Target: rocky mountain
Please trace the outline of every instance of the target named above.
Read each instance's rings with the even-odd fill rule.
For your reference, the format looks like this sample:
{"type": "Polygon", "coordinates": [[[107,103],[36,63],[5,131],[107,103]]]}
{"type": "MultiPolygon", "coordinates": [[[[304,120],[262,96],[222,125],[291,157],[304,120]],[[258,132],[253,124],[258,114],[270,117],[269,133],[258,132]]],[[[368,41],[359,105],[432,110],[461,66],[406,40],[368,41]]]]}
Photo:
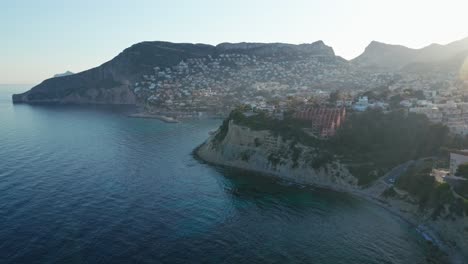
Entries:
{"type": "Polygon", "coordinates": [[[350,61],[335,55],[333,49],[320,41],[309,44],[296,45],[281,43],[223,43],[216,46],[203,44],[175,43],[157,41],[138,43],[126,49],[113,59],[97,67],[79,73],[48,79],[24,93],[12,96],[15,103],[133,104],[154,108],[170,108],[174,110],[202,111],[207,108],[218,110],[222,107],[229,108],[234,104],[248,102],[250,97],[269,99],[279,98],[288,94],[298,94],[318,90],[367,90],[395,83],[396,76],[401,79],[406,75],[411,79],[417,77],[435,83],[451,80],[460,72],[461,66],[468,56],[468,38],[445,45],[434,44],[421,49],[411,49],[403,46],[386,44],[374,41],[368,46],[363,54],[350,61]]]}
{"type": "Polygon", "coordinates": [[[120,104],[135,104],[135,97],[131,91],[131,84],[143,74],[150,71],[156,66],[160,66],[165,67],[174,65],[184,59],[188,58],[205,56],[214,52],[214,47],[208,45],[196,44],[176,44],[164,42],[143,42],[134,45],[126,49],[113,59],[97,67],[72,75],[56,78],[47,79],[27,92],[22,94],[13,95],[13,103],[87,103],[120,104]]]}
{"type": "Polygon", "coordinates": [[[413,49],[398,45],[392,45],[374,41],[370,43],[361,55],[351,61],[353,65],[360,67],[385,71],[418,71],[437,70],[452,71],[460,68],[461,65],[468,54],[468,37],[445,45],[433,44],[420,49],[413,49]]]}
{"type": "Polygon", "coordinates": [[[142,76],[153,74],[156,67],[162,69],[169,69],[188,59],[198,59],[217,58],[221,54],[241,54],[258,58],[258,60],[273,58],[277,61],[301,59],[315,57],[329,58],[331,62],[338,61],[343,64],[344,60],[335,55],[332,48],[327,46],[321,41],[310,44],[297,45],[278,43],[224,43],[216,46],[201,44],[175,43],[155,41],[156,42],[141,42],[126,49],[113,59],[97,67],[79,73],[58,78],[47,79],[27,92],[13,96],[13,103],[57,103],[124,104],[137,104],[137,99],[133,91],[135,82],[141,80],[142,76]]]}

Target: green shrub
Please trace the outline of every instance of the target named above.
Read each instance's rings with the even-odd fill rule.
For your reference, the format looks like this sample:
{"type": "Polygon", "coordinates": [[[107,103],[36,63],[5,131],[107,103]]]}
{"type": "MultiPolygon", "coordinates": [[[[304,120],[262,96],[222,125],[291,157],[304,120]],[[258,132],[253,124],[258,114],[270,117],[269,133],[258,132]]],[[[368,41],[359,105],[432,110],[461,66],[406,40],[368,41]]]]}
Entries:
{"type": "Polygon", "coordinates": [[[259,138],[255,138],[254,141],[255,147],[258,147],[262,145],[262,143],[260,139],[259,138]]]}
{"type": "Polygon", "coordinates": [[[386,198],[391,197],[395,197],[397,194],[394,188],[392,187],[388,188],[382,193],[382,196],[386,198]]]}

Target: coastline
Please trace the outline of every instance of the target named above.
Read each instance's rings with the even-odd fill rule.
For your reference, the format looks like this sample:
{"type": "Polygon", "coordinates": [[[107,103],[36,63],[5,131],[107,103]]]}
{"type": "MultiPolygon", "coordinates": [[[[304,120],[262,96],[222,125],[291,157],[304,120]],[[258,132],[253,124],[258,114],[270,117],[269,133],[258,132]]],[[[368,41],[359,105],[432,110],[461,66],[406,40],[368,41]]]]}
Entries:
{"type": "MultiPolygon", "coordinates": [[[[440,235],[431,224],[421,220],[415,213],[405,212],[385,201],[381,197],[366,191],[357,189],[341,188],[337,186],[320,184],[316,183],[312,184],[294,181],[278,172],[241,167],[231,164],[213,161],[206,159],[200,155],[199,151],[203,145],[207,143],[209,139],[195,148],[192,153],[195,159],[210,165],[214,166],[237,169],[263,176],[287,181],[296,184],[304,185],[349,194],[356,198],[364,200],[373,204],[383,209],[402,220],[414,228],[422,237],[422,238],[442,252],[446,254],[450,263],[457,264],[464,264],[464,257],[459,248],[452,246],[444,239],[440,235]]],[[[379,184],[378,181],[374,186],[379,184]]]]}
{"type": "Polygon", "coordinates": [[[163,121],[167,123],[179,123],[180,121],[174,118],[167,116],[163,115],[153,114],[143,112],[141,113],[136,113],[128,115],[128,117],[133,118],[153,119],[157,119],[163,121]]]}

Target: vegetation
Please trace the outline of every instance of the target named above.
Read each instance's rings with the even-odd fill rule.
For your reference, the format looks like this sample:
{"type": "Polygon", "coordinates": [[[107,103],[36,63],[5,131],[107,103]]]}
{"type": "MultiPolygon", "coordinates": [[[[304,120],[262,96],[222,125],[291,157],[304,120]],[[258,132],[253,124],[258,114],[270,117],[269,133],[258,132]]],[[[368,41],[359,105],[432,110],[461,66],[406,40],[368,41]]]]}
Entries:
{"type": "Polygon", "coordinates": [[[251,153],[248,151],[244,151],[239,155],[241,156],[241,160],[248,162],[252,153],[251,153]]]}
{"type": "Polygon", "coordinates": [[[351,115],[339,131],[337,136],[330,141],[330,147],[333,151],[333,153],[337,153],[352,166],[352,174],[359,178],[360,185],[366,185],[381,176],[390,169],[398,165],[407,161],[430,156],[437,154],[442,146],[448,141],[448,129],[444,126],[430,123],[425,116],[411,113],[407,114],[403,111],[395,111],[386,114],[380,111],[365,111],[367,112],[351,115]]]}
{"type": "Polygon", "coordinates": [[[327,151],[320,151],[310,162],[312,168],[314,169],[318,169],[329,163],[333,161],[333,155],[327,151]]]}
{"type": "MultiPolygon", "coordinates": [[[[229,126],[229,123],[231,119],[231,116],[226,119],[225,119],[219,128],[217,133],[216,134],[214,138],[214,142],[217,143],[219,143],[223,141],[227,134],[229,126]]],[[[231,114],[232,116],[232,113],[231,114]]]]}
{"type": "Polygon", "coordinates": [[[388,197],[393,197],[397,195],[397,194],[394,188],[392,187],[391,187],[387,189],[382,193],[382,196],[387,198],[388,197]]]}
{"type": "Polygon", "coordinates": [[[466,198],[467,200],[468,198],[468,182],[464,182],[459,184],[455,187],[455,191],[460,195],[466,198]]]}
{"type": "Polygon", "coordinates": [[[292,168],[297,168],[299,164],[298,165],[298,160],[300,156],[302,153],[302,149],[297,147],[297,141],[292,141],[291,144],[290,148],[292,152],[292,154],[291,158],[293,162],[292,168]]]}
{"type": "Polygon", "coordinates": [[[239,125],[246,126],[253,130],[268,130],[276,136],[281,136],[285,140],[292,140],[298,143],[306,145],[315,145],[320,144],[320,140],[317,139],[307,134],[303,129],[305,127],[309,127],[311,123],[298,120],[294,119],[291,114],[285,114],[285,118],[282,120],[275,119],[270,117],[264,112],[258,112],[251,116],[245,116],[241,110],[234,110],[230,115],[228,119],[232,119],[235,123],[239,125]]]}
{"type": "Polygon", "coordinates": [[[456,176],[463,177],[467,179],[468,179],[468,163],[466,163],[459,165],[459,166],[455,174],[456,176]]]}
{"type": "Polygon", "coordinates": [[[254,141],[255,146],[258,147],[262,145],[262,143],[259,138],[255,138],[254,141]]]}
{"type": "MultiPolygon", "coordinates": [[[[429,122],[425,116],[401,111],[386,113],[379,111],[368,111],[351,115],[340,129],[335,137],[328,140],[321,140],[314,137],[305,132],[304,128],[309,127],[309,123],[296,120],[290,114],[286,114],[284,120],[274,119],[262,112],[247,116],[243,114],[243,110],[236,110],[224,121],[215,137],[216,141],[221,142],[227,134],[229,121],[233,120],[236,124],[249,127],[254,130],[268,130],[275,135],[289,141],[290,147],[280,149],[272,153],[267,158],[274,167],[289,159],[293,162],[293,167],[297,167],[300,156],[304,154],[302,149],[298,147],[299,143],[319,150],[306,155],[312,157],[309,162],[311,168],[318,169],[333,162],[336,157],[346,164],[352,174],[357,177],[359,185],[368,185],[394,167],[409,160],[418,160],[397,181],[395,187],[406,191],[417,199],[421,209],[432,209],[432,218],[438,218],[444,212],[448,212],[445,217],[468,215],[468,200],[457,198],[448,184],[438,183],[430,174],[437,161],[433,158],[421,160],[421,158],[445,155],[450,148],[464,148],[468,146],[468,137],[458,137],[450,136],[447,127],[429,122]]],[[[468,197],[468,183],[459,185],[456,190],[458,194],[468,197]]],[[[464,177],[468,176],[468,164],[463,164],[456,174],[464,177]]],[[[386,190],[382,195],[386,197],[393,197],[398,195],[393,187],[386,190]]],[[[251,153],[242,153],[242,160],[249,160],[251,153]]],[[[261,141],[257,138],[254,142],[257,147],[261,145],[261,141]]]]}
{"type": "Polygon", "coordinates": [[[448,205],[448,217],[468,215],[468,201],[461,199],[455,197],[449,185],[445,183],[440,183],[436,182],[434,177],[430,176],[430,173],[434,162],[429,160],[410,167],[398,180],[396,184],[398,188],[406,191],[419,200],[420,209],[433,209],[432,218],[434,219],[438,218],[445,209],[448,205]]]}
{"type": "MultiPolygon", "coordinates": [[[[448,136],[448,129],[444,126],[430,123],[425,116],[401,111],[394,111],[386,114],[380,111],[367,111],[350,115],[336,136],[329,140],[320,140],[306,133],[304,129],[310,127],[310,123],[292,118],[292,114],[285,114],[284,120],[274,119],[262,112],[247,116],[243,114],[243,108],[232,112],[228,119],[224,121],[215,137],[215,141],[219,142],[223,140],[227,132],[229,120],[233,120],[238,125],[246,126],[254,130],[268,130],[277,136],[281,136],[283,140],[291,140],[293,164],[297,166],[297,160],[301,154],[299,149],[295,149],[295,144],[299,143],[308,146],[313,146],[321,151],[309,162],[313,168],[317,169],[332,161],[336,156],[348,164],[351,173],[357,177],[361,186],[369,184],[392,168],[404,162],[438,154],[444,146],[460,144],[460,140],[454,140],[448,136]]],[[[278,163],[279,154],[272,154],[269,158],[273,164],[278,163]]],[[[261,142],[255,142],[256,146],[260,146],[261,142]]]]}
{"type": "Polygon", "coordinates": [[[428,207],[433,208],[451,201],[453,198],[450,188],[447,184],[441,184],[436,182],[434,176],[433,178],[430,174],[432,170],[433,162],[431,159],[412,166],[399,178],[396,184],[397,187],[410,193],[418,199],[421,207],[428,207]]]}

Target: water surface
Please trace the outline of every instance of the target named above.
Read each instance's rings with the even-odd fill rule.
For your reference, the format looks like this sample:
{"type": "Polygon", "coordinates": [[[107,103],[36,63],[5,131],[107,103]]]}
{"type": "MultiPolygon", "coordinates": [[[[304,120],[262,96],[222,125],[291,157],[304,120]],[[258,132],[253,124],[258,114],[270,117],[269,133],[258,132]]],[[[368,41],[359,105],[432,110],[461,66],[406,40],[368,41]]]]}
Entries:
{"type": "Polygon", "coordinates": [[[199,120],[169,125],[157,120],[132,119],[125,116],[127,110],[108,107],[78,107],[11,105],[11,93],[27,90],[28,86],[3,86],[0,90],[0,263],[331,263],[355,264],[370,263],[425,263],[427,245],[414,229],[401,220],[374,205],[345,194],[288,185],[268,178],[249,175],[244,172],[213,167],[199,162],[192,157],[191,150],[206,139],[209,131],[220,125],[220,120],[199,120]]]}

